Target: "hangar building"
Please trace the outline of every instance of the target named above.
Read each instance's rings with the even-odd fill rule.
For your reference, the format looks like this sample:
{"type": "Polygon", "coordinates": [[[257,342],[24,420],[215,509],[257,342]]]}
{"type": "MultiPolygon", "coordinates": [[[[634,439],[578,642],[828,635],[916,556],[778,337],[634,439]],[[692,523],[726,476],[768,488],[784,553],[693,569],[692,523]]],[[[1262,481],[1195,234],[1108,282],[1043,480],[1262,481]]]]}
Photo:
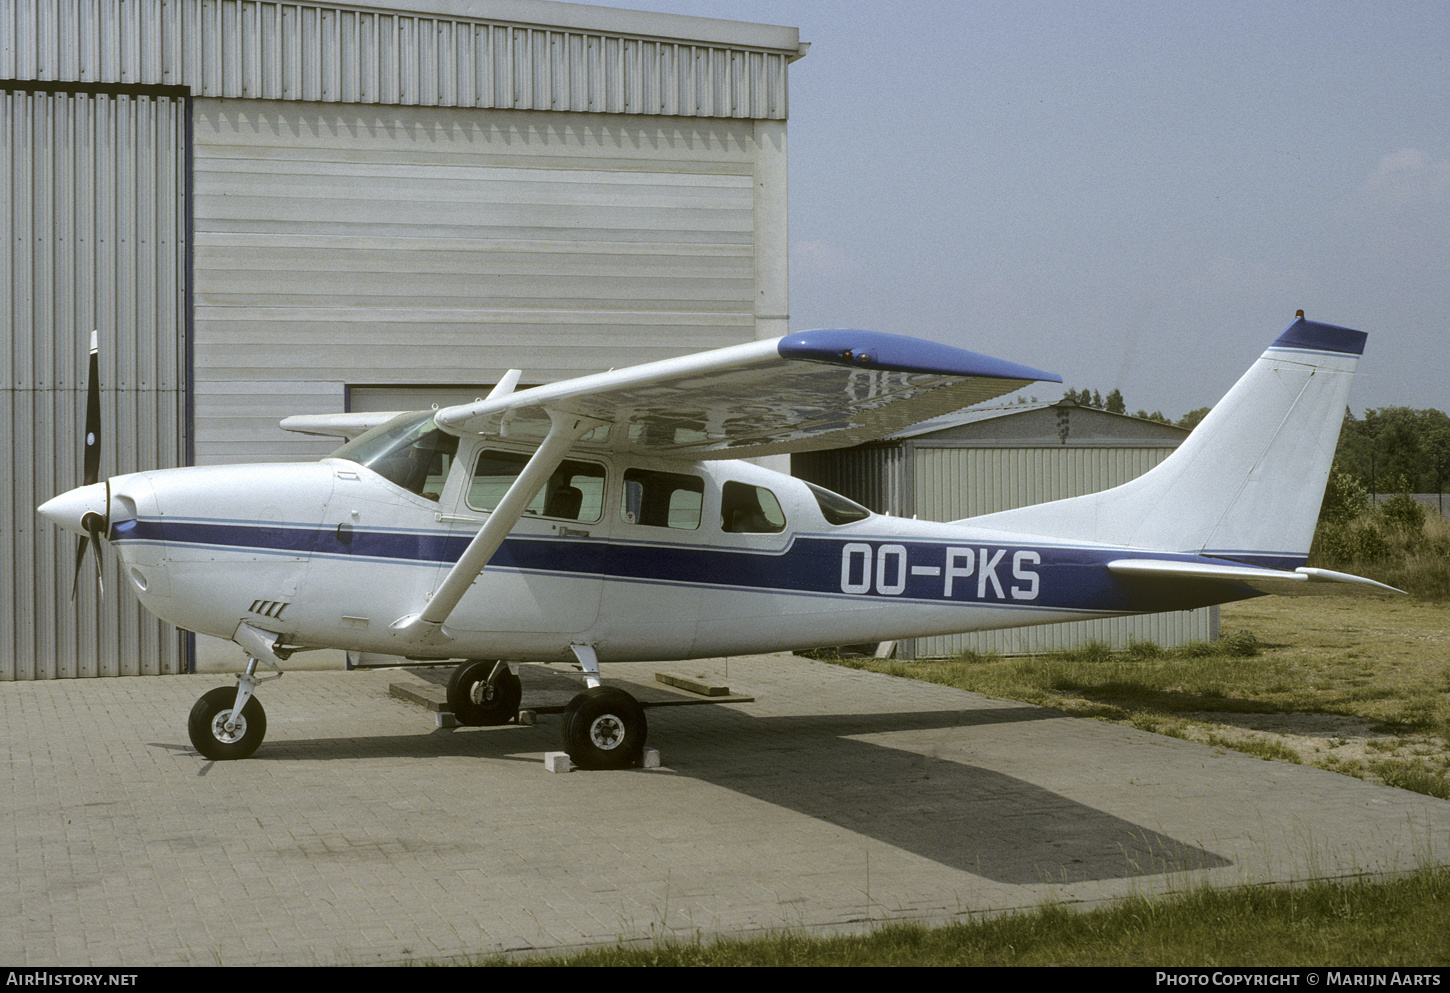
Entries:
{"type": "Polygon", "coordinates": [[[788,65],[803,53],[797,29],[530,0],[0,0],[0,230],[5,261],[0,320],[6,321],[0,429],[13,440],[12,468],[0,512],[4,609],[0,680],[186,671],[192,640],[141,611],[108,556],[102,604],[88,574],[70,603],[75,540],[33,513],[37,503],[78,484],[89,331],[101,330],[104,476],[169,465],[317,459],[334,445],[277,429],[283,415],[420,406],[479,396],[509,367],[525,368],[525,385],[787,332],[786,135],[788,65]]]}
{"type": "MultiPolygon", "coordinates": [[[[950,521],[1095,492],[1125,483],[1165,460],[1190,432],[1173,425],[1085,407],[1066,401],[975,408],[931,420],[877,442],[854,448],[792,455],[792,473],[846,495],[875,511],[936,521],[950,521]]],[[[1190,611],[1094,620],[914,639],[896,645],[897,658],[949,657],[967,650],[1013,655],[1073,648],[1093,640],[1124,650],[1134,640],[1169,646],[1218,638],[1218,607],[1190,611]]]]}

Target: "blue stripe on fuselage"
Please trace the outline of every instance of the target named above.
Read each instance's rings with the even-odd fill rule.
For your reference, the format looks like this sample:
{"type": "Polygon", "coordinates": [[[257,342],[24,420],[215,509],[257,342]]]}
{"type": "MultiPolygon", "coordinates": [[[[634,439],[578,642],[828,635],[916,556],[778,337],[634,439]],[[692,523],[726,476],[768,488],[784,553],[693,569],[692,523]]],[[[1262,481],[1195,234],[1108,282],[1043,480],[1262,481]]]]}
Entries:
{"type": "MultiPolygon", "coordinates": [[[[1060,610],[1151,612],[1192,608],[1226,600],[1222,583],[1162,582],[1113,575],[1105,563],[1134,554],[1130,550],[1039,544],[996,544],[959,540],[905,540],[891,536],[830,536],[798,534],[781,550],[763,550],[690,544],[514,535],[504,541],[487,568],[536,574],[597,576],[609,580],[922,603],[958,603],[1060,610]]],[[[137,522],[113,540],[161,542],[265,554],[380,560],[433,565],[456,563],[473,536],[432,531],[337,529],[235,522],[162,520],[137,522]]],[[[1214,561],[1200,556],[1151,552],[1153,558],[1195,562],[1214,561]]],[[[1242,597],[1259,595],[1244,587],[1242,597]]]]}

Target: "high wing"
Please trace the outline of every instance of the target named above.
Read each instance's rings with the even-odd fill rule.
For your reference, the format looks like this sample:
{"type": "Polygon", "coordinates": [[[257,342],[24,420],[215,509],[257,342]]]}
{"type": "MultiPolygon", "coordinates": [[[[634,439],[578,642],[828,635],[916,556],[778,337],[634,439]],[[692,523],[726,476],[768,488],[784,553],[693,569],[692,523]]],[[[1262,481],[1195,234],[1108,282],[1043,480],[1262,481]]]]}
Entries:
{"type": "Polygon", "coordinates": [[[854,445],[958,409],[1006,394],[1036,381],[1062,382],[1057,375],[964,350],[908,337],[856,330],[818,330],[592,375],[442,409],[434,419],[441,429],[459,435],[486,435],[541,441],[561,413],[598,422],[575,446],[688,459],[740,458],[854,445]]]}
{"type": "Polygon", "coordinates": [[[522,514],[523,508],[572,449],[592,447],[685,459],[738,458],[853,445],[1041,380],[1062,381],[1056,375],[959,349],[901,336],[853,330],[825,330],[745,344],[513,392],[516,372],[483,400],[442,409],[433,418],[440,429],[462,436],[481,435],[539,442],[538,447],[477,534],[420,611],[399,618],[389,626],[396,637],[415,644],[450,640],[444,623],[522,514]]]}

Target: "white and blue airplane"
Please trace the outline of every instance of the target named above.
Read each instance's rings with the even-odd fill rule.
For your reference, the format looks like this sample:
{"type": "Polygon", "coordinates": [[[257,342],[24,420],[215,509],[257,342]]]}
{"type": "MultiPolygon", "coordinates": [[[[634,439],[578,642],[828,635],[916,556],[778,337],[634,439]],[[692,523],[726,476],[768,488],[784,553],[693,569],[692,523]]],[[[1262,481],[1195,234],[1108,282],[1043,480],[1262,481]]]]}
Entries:
{"type": "Polygon", "coordinates": [[[1098,493],[945,524],[878,515],[835,493],[740,459],[859,443],[1056,375],[932,342],[858,330],[810,331],[520,390],[516,370],[478,402],[419,412],[296,416],[281,422],[288,429],[351,439],[320,462],[160,469],[98,479],[94,338],[84,485],[45,502],[39,513],[81,536],[77,572],[88,543],[110,542],[135,593],[150,612],[181,628],[234,641],[247,656],[238,684],[205,693],[189,715],[190,740],[209,759],[244,759],[265,735],[265,713],[254,695],[259,665],[278,669],[299,651],[343,648],[352,664],[382,658],[392,664],[458,663],[447,689],[451,708],[463,724],[503,724],[519,714],[518,663],[576,661],[587,685],[563,713],[564,748],[582,768],[622,768],[639,760],[648,729],[642,708],[630,694],[600,682],[600,664],[756,653],[1201,607],[1265,594],[1394,592],[1370,580],[1304,567],[1364,333],[1300,318],[1285,330],[1167,461],[1125,485],[1098,493]]]}

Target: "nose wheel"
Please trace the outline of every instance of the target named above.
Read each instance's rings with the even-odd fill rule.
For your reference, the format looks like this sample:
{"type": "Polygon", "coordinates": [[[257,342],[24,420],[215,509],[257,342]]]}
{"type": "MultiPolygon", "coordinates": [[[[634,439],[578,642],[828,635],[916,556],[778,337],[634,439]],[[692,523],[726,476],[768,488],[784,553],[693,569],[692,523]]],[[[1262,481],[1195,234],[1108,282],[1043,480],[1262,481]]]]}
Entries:
{"type": "Polygon", "coordinates": [[[208,692],[198,699],[189,716],[188,729],[191,743],[205,758],[217,761],[244,759],[252,754],[263,740],[266,730],[265,710],[257,699],[249,696],[240,713],[236,714],[235,709],[238,693],[235,688],[221,687],[208,692]]]}

